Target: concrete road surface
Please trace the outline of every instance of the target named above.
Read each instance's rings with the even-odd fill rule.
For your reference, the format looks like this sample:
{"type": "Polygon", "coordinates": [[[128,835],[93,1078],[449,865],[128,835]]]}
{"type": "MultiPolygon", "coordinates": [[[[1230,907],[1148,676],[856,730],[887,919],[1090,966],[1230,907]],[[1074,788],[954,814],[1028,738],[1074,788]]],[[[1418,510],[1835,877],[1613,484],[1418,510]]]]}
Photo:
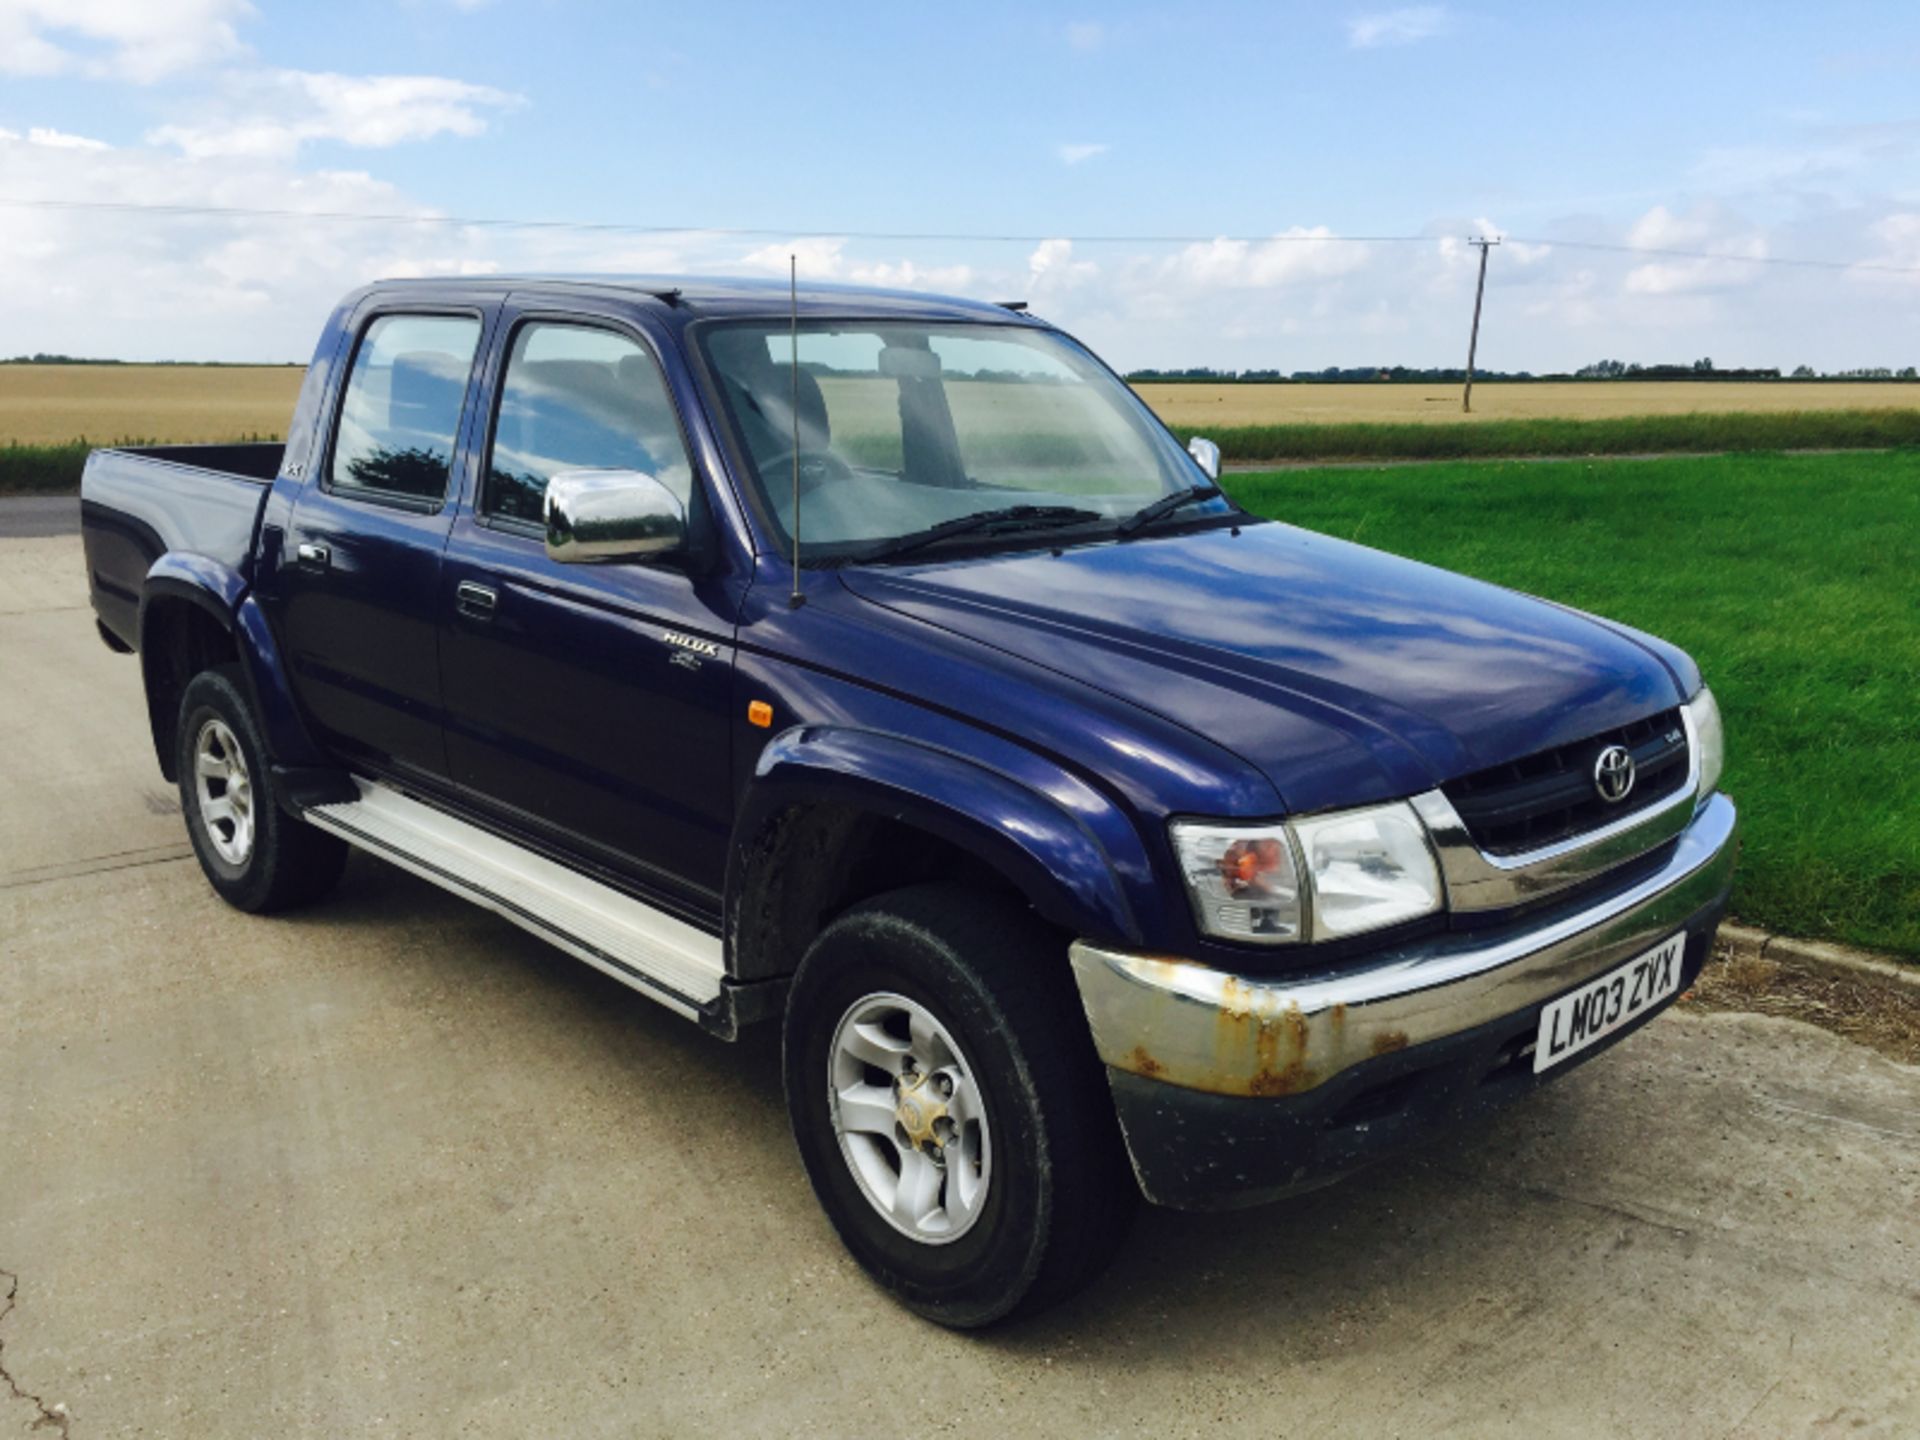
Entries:
{"type": "Polygon", "coordinates": [[[1670,1016],[1500,1121],[1290,1205],[1213,1219],[1148,1211],[1108,1279],[1066,1309],[983,1339],[944,1334],[896,1309],[847,1261],[817,1210],[786,1134],[772,1034],[728,1047],[504,924],[380,863],[357,857],[336,900],[297,918],[257,921],[223,908],[200,878],[146,740],[136,665],[94,638],[76,538],[0,539],[0,1271],[0,1436],[767,1436],[1104,1435],[1902,1437],[1920,1433],[1920,1075],[1810,1028],[1750,1017],[1670,1016]]]}

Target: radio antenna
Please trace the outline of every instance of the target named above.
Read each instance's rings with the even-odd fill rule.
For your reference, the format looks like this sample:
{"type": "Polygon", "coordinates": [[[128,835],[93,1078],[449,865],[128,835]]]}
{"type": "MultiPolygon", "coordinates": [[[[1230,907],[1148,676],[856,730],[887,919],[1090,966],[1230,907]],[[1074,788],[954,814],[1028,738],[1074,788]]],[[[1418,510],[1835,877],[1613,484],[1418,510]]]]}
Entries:
{"type": "Polygon", "coordinates": [[[801,587],[800,455],[800,429],[798,411],[799,382],[798,372],[797,255],[790,253],[790,396],[792,488],[791,527],[793,549],[792,562],[792,589],[789,600],[790,608],[798,608],[805,602],[801,587]]]}

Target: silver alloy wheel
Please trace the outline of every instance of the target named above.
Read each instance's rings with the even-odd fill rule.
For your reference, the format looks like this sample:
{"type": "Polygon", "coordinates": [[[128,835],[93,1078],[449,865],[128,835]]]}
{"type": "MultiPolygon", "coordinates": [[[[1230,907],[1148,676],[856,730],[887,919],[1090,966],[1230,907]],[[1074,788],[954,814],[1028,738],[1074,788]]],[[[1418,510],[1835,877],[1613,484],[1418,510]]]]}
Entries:
{"type": "Polygon", "coordinates": [[[250,856],[254,838],[254,811],[250,777],[239,742],[230,727],[216,716],[203,722],[194,744],[195,792],[199,812],[210,840],[221,859],[233,866],[243,866],[250,856]]]}
{"type": "Polygon", "coordinates": [[[923,1005],[894,993],[873,993],[854,1002],[838,1022],[828,1054],[830,1112],[841,1151],[868,1202],[900,1232],[924,1244],[945,1244],[961,1238],[979,1218],[990,1185],[992,1152],[986,1106],[966,1058],[943,1025],[923,1005]]]}

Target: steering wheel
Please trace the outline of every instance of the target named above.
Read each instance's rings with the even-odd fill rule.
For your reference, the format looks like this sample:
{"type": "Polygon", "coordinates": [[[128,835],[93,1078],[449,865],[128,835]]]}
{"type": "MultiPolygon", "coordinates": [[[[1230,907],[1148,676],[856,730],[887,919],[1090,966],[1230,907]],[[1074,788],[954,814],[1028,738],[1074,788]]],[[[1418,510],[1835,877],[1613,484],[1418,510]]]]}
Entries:
{"type": "MultiPolygon", "coordinates": [[[[804,496],[827,482],[853,478],[855,473],[848,463],[831,450],[801,450],[799,454],[799,489],[804,496]]],[[[760,473],[769,488],[783,486],[791,482],[795,451],[788,447],[760,465],[760,473]]]]}

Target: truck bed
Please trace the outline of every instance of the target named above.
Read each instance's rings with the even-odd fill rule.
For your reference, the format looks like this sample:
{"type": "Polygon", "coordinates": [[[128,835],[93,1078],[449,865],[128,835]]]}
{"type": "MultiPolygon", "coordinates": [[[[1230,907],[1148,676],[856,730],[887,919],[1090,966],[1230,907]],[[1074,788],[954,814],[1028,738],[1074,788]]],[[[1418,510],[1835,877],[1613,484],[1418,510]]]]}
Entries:
{"type": "Polygon", "coordinates": [[[217,445],[187,445],[95,450],[88,458],[81,481],[82,529],[93,608],[105,634],[129,648],[137,648],[139,607],[145,579],[155,560],[169,552],[200,556],[250,579],[254,533],[268,490],[279,469],[284,446],[276,442],[217,445]]]}

